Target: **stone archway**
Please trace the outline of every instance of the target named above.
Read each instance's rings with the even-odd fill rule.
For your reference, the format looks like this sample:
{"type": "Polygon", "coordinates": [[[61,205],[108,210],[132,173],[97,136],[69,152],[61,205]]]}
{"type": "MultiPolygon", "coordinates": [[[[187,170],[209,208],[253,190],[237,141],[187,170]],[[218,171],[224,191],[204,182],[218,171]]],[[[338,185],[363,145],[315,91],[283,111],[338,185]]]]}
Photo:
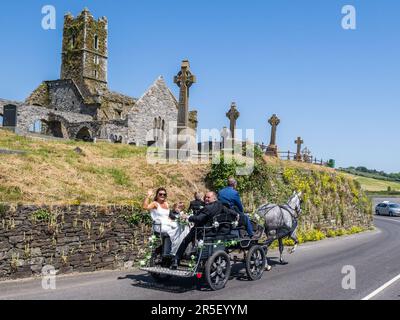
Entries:
{"type": "Polygon", "coordinates": [[[77,140],[81,140],[87,142],[93,142],[93,139],[89,129],[86,127],[82,127],[78,132],[75,137],[77,140]]]}
{"type": "Polygon", "coordinates": [[[41,123],[42,128],[41,129],[42,133],[46,135],[51,136],[58,138],[64,138],[64,131],[65,131],[61,122],[59,121],[52,120],[48,121],[42,120],[41,123]]]}

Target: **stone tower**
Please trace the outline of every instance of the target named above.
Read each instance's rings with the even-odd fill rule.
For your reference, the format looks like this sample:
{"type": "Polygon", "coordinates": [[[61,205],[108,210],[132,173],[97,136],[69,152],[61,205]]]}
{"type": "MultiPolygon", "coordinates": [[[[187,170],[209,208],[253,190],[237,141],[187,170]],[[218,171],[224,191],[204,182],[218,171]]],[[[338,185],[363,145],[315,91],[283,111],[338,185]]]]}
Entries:
{"type": "Polygon", "coordinates": [[[108,22],[106,16],[95,20],[86,7],[75,19],[69,12],[64,16],[64,24],[62,50],[61,79],[73,79],[86,99],[91,98],[95,98],[103,93],[107,88],[108,39],[108,22]]]}

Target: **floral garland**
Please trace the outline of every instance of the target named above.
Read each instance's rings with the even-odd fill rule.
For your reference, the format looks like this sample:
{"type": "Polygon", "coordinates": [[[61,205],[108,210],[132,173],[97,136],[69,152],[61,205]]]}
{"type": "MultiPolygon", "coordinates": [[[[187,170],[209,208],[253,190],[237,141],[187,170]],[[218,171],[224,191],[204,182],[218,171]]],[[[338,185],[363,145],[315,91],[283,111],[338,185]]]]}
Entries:
{"type": "Polygon", "coordinates": [[[144,259],[140,260],[139,265],[140,263],[140,267],[143,267],[147,265],[152,256],[153,251],[159,244],[159,240],[161,240],[154,235],[153,235],[148,239],[149,241],[149,245],[147,249],[145,254],[144,259]]]}

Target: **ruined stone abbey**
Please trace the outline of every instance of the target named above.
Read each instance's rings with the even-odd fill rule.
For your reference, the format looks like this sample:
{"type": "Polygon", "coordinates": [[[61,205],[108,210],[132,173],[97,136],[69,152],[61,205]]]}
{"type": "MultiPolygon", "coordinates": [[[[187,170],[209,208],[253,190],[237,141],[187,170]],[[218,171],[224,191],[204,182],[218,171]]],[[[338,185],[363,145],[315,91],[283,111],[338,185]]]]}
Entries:
{"type": "MultiPolygon", "coordinates": [[[[84,9],[75,19],[70,13],[65,15],[62,45],[62,59],[60,79],[56,80],[45,81],[38,86],[24,102],[16,102],[0,99],[0,125],[13,128],[17,133],[36,134],[68,139],[75,139],[88,141],[99,140],[145,146],[158,142],[164,143],[161,132],[169,130],[168,126],[172,124],[178,125],[179,113],[184,122],[179,125],[197,130],[197,115],[196,111],[189,112],[187,99],[181,103],[176,99],[161,76],[160,76],[140,98],[134,98],[110,90],[107,83],[108,61],[108,23],[107,18],[103,17],[97,20],[92,16],[88,9],[84,9]]],[[[189,67],[188,61],[183,61],[182,70],[189,67]]],[[[181,83],[177,80],[177,84],[181,87],[181,83]]]]}

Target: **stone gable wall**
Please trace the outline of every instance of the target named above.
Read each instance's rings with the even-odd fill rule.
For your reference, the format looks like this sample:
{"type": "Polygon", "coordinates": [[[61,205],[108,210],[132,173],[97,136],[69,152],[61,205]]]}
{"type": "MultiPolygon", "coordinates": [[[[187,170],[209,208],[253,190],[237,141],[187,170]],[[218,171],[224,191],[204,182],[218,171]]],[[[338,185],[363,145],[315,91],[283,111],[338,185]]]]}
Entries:
{"type": "Polygon", "coordinates": [[[145,146],[147,145],[147,141],[151,141],[147,135],[154,129],[154,119],[160,117],[165,123],[165,128],[164,132],[168,133],[170,122],[174,122],[176,125],[178,113],[176,103],[162,78],[159,78],[138,101],[128,115],[128,143],[136,143],[136,145],[145,146]]]}

